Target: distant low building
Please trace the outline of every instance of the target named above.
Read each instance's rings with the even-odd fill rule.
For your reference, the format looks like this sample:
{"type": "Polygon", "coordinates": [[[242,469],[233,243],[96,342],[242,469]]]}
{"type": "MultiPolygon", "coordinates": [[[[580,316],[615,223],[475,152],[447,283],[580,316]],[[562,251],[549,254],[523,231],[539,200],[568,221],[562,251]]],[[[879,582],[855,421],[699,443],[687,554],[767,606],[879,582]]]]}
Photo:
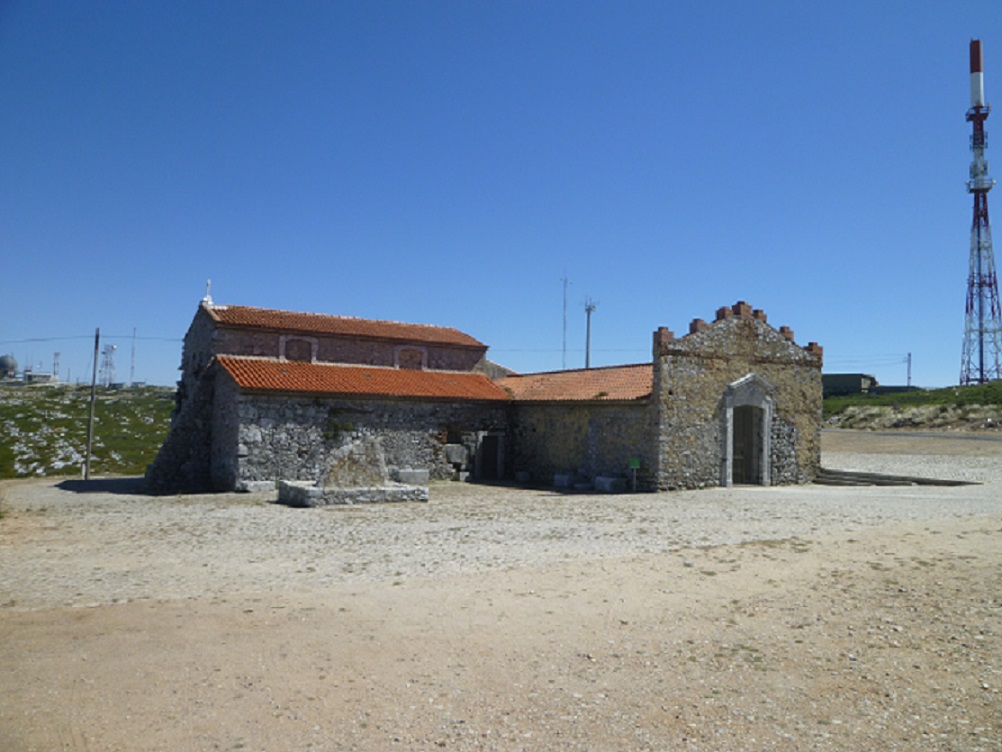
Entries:
{"type": "Polygon", "coordinates": [[[857,394],[868,394],[878,386],[878,382],[874,375],[858,373],[822,374],[823,397],[857,394]]]}
{"type": "Polygon", "coordinates": [[[45,372],[36,372],[29,370],[25,370],[23,374],[23,379],[25,383],[38,384],[47,384],[55,381],[53,374],[45,372]]]}

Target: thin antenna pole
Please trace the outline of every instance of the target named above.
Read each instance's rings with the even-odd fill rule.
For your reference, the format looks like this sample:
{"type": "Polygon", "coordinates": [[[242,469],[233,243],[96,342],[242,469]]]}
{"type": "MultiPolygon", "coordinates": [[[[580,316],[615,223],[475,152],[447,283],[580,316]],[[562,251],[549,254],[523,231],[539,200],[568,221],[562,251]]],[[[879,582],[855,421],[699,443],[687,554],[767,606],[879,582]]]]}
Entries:
{"type": "Polygon", "coordinates": [[[134,327],[133,331],[131,353],[130,371],[129,386],[131,387],[134,383],[135,363],[136,341],[136,328],[134,327]]]}
{"type": "Polygon", "coordinates": [[[590,369],[590,346],[591,324],[591,315],[597,309],[597,304],[589,298],[586,298],[585,309],[587,321],[586,334],[586,355],[585,368],[590,369]]]}
{"type": "Polygon", "coordinates": [[[100,329],[96,328],[95,337],[92,379],[86,442],[86,449],[84,467],[84,479],[89,481],[90,475],[91,452],[92,446],[96,394],[97,374],[97,364],[99,348],[100,334],[100,329]]]}
{"type": "Polygon", "coordinates": [[[909,352],[907,355],[907,386],[910,388],[912,385],[912,353],[909,352]]]}
{"type": "Polygon", "coordinates": [[[563,287],[563,333],[562,356],[562,369],[566,371],[567,365],[567,301],[568,285],[569,281],[566,275],[562,277],[563,287]]]}

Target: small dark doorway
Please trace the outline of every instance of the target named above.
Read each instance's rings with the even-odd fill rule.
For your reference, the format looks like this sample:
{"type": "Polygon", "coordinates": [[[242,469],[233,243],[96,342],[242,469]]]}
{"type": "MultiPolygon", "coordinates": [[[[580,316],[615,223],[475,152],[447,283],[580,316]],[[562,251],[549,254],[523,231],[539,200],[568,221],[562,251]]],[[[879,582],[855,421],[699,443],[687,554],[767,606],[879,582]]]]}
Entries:
{"type": "Polygon", "coordinates": [[[761,453],[762,449],[761,436],[763,417],[763,410],[753,406],[738,406],[733,409],[733,455],[732,474],[733,482],[737,484],[761,484],[761,453]]]}
{"type": "Polygon", "coordinates": [[[481,440],[479,450],[479,464],[477,476],[478,480],[500,480],[500,436],[496,434],[485,434],[481,440]]]}

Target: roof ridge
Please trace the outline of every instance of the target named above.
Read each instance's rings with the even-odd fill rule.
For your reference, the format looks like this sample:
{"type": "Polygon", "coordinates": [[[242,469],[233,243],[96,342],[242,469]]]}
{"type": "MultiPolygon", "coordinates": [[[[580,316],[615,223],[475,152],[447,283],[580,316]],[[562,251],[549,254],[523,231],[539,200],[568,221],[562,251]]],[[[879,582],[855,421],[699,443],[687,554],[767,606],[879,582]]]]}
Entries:
{"type": "Polygon", "coordinates": [[[454,347],[473,348],[486,351],[487,346],[474,337],[454,327],[441,325],[404,322],[381,319],[373,319],[325,313],[304,312],[249,306],[218,305],[202,302],[201,307],[217,325],[237,329],[250,329],[334,336],[346,336],[401,343],[408,342],[445,345],[454,347]]]}
{"type": "Polygon", "coordinates": [[[549,371],[510,374],[502,378],[510,378],[553,375],[566,374],[586,373],[590,371],[596,371],[631,368],[653,367],[653,362],[642,362],[638,363],[605,366],[600,366],[576,369],[560,369],[549,371]]]}
{"type": "Polygon", "coordinates": [[[451,326],[404,321],[392,319],[384,319],[336,314],[323,313],[312,311],[296,311],[284,309],[255,306],[219,304],[203,304],[206,308],[216,310],[229,310],[238,309],[303,316],[350,321],[391,324],[414,327],[462,332],[455,327],[451,326]]]}

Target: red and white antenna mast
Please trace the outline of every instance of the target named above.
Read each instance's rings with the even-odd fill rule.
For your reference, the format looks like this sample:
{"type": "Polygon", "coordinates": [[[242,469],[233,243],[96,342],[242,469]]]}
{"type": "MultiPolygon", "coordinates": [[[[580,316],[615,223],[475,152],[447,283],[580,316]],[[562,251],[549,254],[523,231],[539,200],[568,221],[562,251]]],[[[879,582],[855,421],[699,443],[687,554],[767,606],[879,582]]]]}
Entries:
{"type": "Polygon", "coordinates": [[[971,149],[973,156],[967,190],[974,198],[966,308],[965,328],[960,379],[962,385],[985,383],[1002,377],[1002,369],[1000,365],[1002,324],[988,210],[987,196],[995,182],[988,176],[988,163],[985,157],[987,144],[984,123],[990,113],[990,106],[985,103],[984,94],[982,45],[980,40],[970,40],[970,70],[971,106],[966,115],[966,120],[972,123],[971,149]]]}

